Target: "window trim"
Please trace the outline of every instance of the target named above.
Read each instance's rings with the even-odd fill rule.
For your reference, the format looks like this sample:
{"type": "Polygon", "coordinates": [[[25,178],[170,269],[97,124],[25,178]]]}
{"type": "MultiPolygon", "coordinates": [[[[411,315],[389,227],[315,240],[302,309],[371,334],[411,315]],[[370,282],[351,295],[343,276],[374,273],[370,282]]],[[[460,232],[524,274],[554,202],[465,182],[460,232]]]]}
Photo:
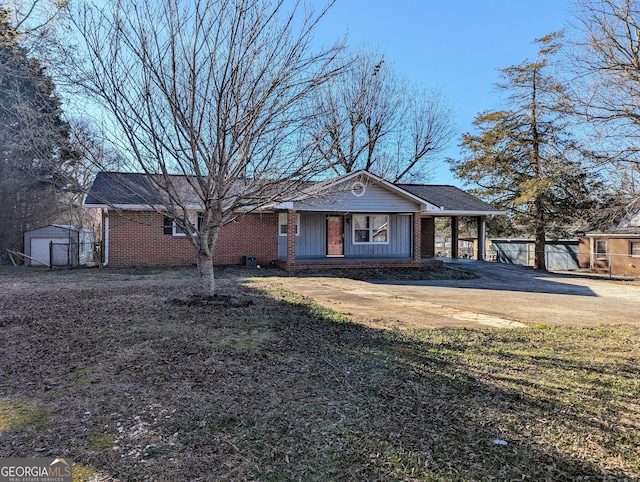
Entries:
{"type": "MultiPolygon", "coordinates": [[[[283,226],[288,226],[288,213],[284,213],[280,212],[282,213],[278,213],[278,232],[279,236],[288,236],[288,227],[283,234],[282,229],[283,226]]],[[[300,213],[296,213],[296,236],[300,236],[300,213]]]]}
{"type": "Polygon", "coordinates": [[[629,243],[629,256],[635,258],[640,258],[640,240],[630,240],[629,243]],[[638,254],[633,254],[633,246],[635,243],[638,247],[638,254]]]}
{"type": "Polygon", "coordinates": [[[391,218],[389,214],[379,214],[381,213],[373,214],[363,213],[361,214],[353,214],[351,219],[352,243],[354,245],[372,245],[376,246],[381,245],[390,245],[390,233],[389,226],[391,218]],[[374,237],[375,231],[371,224],[370,219],[367,220],[368,227],[366,228],[369,232],[369,241],[356,241],[356,231],[365,230],[362,228],[357,229],[355,220],[356,216],[363,216],[368,218],[375,217],[386,217],[386,222],[382,225],[386,224],[387,227],[386,232],[386,241],[374,241],[374,237]]]}
{"type": "MultiPolygon", "coordinates": [[[[190,222],[194,228],[194,231],[198,231],[196,226],[200,223],[199,222],[200,213],[195,211],[189,211],[187,215],[190,222]]],[[[177,231],[180,229],[177,225],[175,219],[171,219],[171,233],[173,237],[185,237],[188,235],[181,231],[177,231]]]]}
{"type": "Polygon", "coordinates": [[[607,245],[607,240],[605,239],[596,239],[595,242],[595,251],[594,255],[596,260],[607,260],[608,251],[607,250],[608,246],[607,245]],[[604,245],[604,251],[600,251],[597,246],[601,243],[605,244],[604,245]]]}

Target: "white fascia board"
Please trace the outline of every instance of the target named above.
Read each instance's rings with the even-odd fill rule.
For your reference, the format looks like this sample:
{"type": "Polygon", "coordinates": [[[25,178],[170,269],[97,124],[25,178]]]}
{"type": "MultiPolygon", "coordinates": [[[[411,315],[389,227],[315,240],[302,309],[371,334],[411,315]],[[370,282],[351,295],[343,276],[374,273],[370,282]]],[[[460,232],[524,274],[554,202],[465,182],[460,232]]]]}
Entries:
{"type": "Polygon", "coordinates": [[[110,206],[106,204],[86,204],[83,200],[82,207],[85,208],[91,208],[108,209],[110,206]]]}
{"type": "Polygon", "coordinates": [[[451,211],[443,210],[437,211],[424,211],[421,213],[425,215],[440,216],[489,216],[504,215],[507,213],[504,211],[461,211],[449,210],[451,211]]]}
{"type": "Polygon", "coordinates": [[[433,211],[440,210],[444,209],[440,206],[435,205],[422,198],[391,183],[369,173],[366,174],[370,176],[375,179],[379,183],[386,187],[390,190],[406,198],[418,203],[421,211],[433,211]]]}
{"type": "Polygon", "coordinates": [[[304,190],[298,197],[294,198],[294,201],[303,201],[311,197],[316,197],[331,188],[364,173],[365,171],[361,170],[340,176],[339,176],[326,181],[321,181],[314,185],[304,190]]]}
{"type": "Polygon", "coordinates": [[[291,201],[290,202],[286,202],[274,204],[273,205],[265,206],[263,209],[281,210],[285,210],[294,209],[294,203],[295,202],[291,201]]]}
{"type": "MultiPolygon", "coordinates": [[[[138,211],[142,210],[159,211],[166,211],[167,209],[165,205],[136,204],[92,204],[88,205],[83,203],[83,207],[92,208],[101,208],[123,210],[134,210],[138,211]]],[[[188,204],[184,207],[189,211],[197,211],[203,209],[202,205],[198,204],[188,204]]]]}
{"type": "Polygon", "coordinates": [[[640,233],[608,233],[605,232],[601,233],[588,233],[584,236],[587,238],[599,238],[603,237],[612,238],[640,238],[640,233]]]}

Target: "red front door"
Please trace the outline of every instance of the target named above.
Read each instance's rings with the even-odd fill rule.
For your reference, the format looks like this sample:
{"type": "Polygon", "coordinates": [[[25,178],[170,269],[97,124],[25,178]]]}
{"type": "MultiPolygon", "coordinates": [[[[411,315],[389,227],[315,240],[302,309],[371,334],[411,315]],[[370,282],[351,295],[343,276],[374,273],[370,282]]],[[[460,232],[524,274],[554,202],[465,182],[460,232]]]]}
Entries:
{"type": "Polygon", "coordinates": [[[327,256],[344,256],[344,216],[327,216],[327,256]]]}

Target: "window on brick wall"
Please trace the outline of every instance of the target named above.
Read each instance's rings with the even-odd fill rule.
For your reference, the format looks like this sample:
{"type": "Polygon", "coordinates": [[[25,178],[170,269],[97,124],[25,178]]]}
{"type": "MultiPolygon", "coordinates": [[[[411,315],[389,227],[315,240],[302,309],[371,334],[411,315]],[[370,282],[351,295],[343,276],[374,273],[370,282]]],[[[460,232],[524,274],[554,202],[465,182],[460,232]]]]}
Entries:
{"type": "MultiPolygon", "coordinates": [[[[286,236],[288,231],[288,213],[279,213],[279,236],[286,236]]],[[[300,236],[300,214],[296,212],[296,236],[300,236]]]]}
{"type": "MultiPolygon", "coordinates": [[[[175,236],[187,236],[184,232],[176,223],[172,218],[165,216],[163,218],[163,230],[164,234],[169,234],[175,236]]],[[[195,230],[196,225],[200,227],[202,219],[201,213],[195,212],[196,211],[188,213],[188,218],[195,230]]]]}
{"type": "Polygon", "coordinates": [[[640,241],[630,241],[629,244],[629,254],[634,257],[640,257],[640,241]]]}
{"type": "Polygon", "coordinates": [[[596,259],[601,260],[606,260],[607,258],[607,241],[605,240],[596,240],[595,248],[595,255],[596,259]]]}

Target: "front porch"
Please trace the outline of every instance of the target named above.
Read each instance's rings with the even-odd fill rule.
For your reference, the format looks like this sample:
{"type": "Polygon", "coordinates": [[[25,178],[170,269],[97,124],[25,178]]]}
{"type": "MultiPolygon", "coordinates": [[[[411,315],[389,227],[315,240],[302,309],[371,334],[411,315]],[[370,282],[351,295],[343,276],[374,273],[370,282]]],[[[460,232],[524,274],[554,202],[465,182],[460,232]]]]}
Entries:
{"type": "Polygon", "coordinates": [[[363,171],[342,176],[320,190],[278,207],[278,244],[277,263],[289,270],[342,267],[418,267],[435,262],[432,258],[442,251],[436,248],[436,219],[448,219],[446,239],[450,239],[450,257],[468,257],[468,252],[458,250],[460,217],[471,219],[471,237],[477,239],[474,258],[485,259],[485,217],[503,213],[488,204],[453,186],[414,185],[410,184],[394,185],[363,171]]]}
{"type": "MultiPolygon", "coordinates": [[[[383,238],[381,243],[371,243],[356,242],[360,223],[355,220],[357,214],[345,212],[328,212],[298,211],[292,209],[279,213],[279,240],[277,265],[287,270],[335,268],[365,268],[442,266],[442,262],[432,258],[445,255],[436,243],[437,232],[436,219],[448,219],[447,232],[452,246],[458,246],[463,239],[459,238],[459,216],[428,215],[422,212],[404,213],[379,213],[372,216],[382,220],[380,229],[369,235],[369,239],[383,238]]],[[[470,219],[477,233],[475,244],[472,250],[449,249],[450,258],[464,257],[483,260],[485,256],[485,216],[464,216],[470,219]]],[[[360,215],[366,219],[371,215],[360,215]]]]}

